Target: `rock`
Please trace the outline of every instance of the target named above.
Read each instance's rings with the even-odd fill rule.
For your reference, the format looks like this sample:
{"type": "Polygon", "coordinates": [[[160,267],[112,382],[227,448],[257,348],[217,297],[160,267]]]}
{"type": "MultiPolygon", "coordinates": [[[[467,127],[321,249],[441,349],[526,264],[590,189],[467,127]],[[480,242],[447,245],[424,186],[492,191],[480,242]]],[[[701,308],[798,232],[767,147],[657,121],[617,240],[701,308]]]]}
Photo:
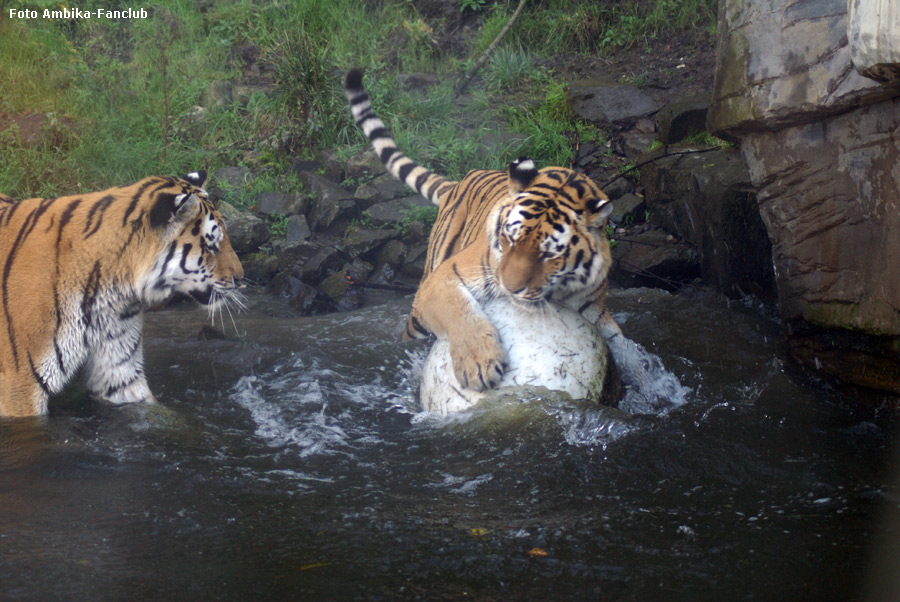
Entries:
{"type": "Polygon", "coordinates": [[[787,348],[791,358],[812,371],[823,373],[843,382],[868,389],[886,391],[900,396],[900,363],[898,359],[899,347],[894,339],[887,337],[878,338],[853,336],[845,330],[819,329],[801,326],[798,331],[794,332],[788,342],[787,348]]]}
{"type": "Polygon", "coordinates": [[[643,218],[643,213],[646,206],[643,198],[631,193],[627,193],[618,198],[614,202],[613,212],[609,215],[609,221],[616,225],[625,223],[629,221],[636,221],[643,218]]]}
{"type": "Polygon", "coordinates": [[[693,247],[660,230],[650,230],[627,236],[616,236],[616,244],[612,246],[613,269],[609,277],[613,283],[624,288],[645,287],[663,288],[669,290],[677,289],[679,285],[696,279],[701,273],[699,260],[693,247]]]}
{"type": "Polygon", "coordinates": [[[343,188],[316,174],[308,174],[305,184],[315,195],[310,205],[308,216],[312,230],[317,231],[324,231],[329,229],[339,218],[352,216],[355,212],[356,203],[343,188]]]}
{"type": "MultiPolygon", "coordinates": [[[[619,177],[603,187],[604,194],[605,192],[609,198],[614,201],[625,194],[634,191],[634,184],[626,177],[619,177]]],[[[604,182],[595,180],[599,186],[604,182]]]]}
{"type": "Polygon", "coordinates": [[[348,279],[346,270],[342,270],[325,278],[318,287],[319,292],[334,300],[342,296],[350,286],[350,282],[348,279]]]}
{"type": "Polygon", "coordinates": [[[381,226],[399,223],[408,216],[410,209],[417,207],[428,207],[434,205],[420,195],[413,195],[403,198],[377,203],[368,208],[366,212],[373,225],[377,226],[381,226]]]}
{"type": "Polygon", "coordinates": [[[241,262],[245,272],[245,279],[258,283],[269,283],[278,271],[279,264],[279,260],[276,256],[266,253],[254,252],[240,256],[241,262]]]}
{"type": "Polygon", "coordinates": [[[441,82],[440,77],[434,73],[410,73],[408,74],[402,74],[398,75],[398,84],[401,89],[407,90],[422,89],[434,86],[441,82]]]}
{"type": "Polygon", "coordinates": [[[617,124],[633,122],[657,111],[657,106],[653,100],[634,86],[596,80],[580,80],[569,83],[569,99],[576,116],[587,121],[604,124],[617,124]]]}
{"type": "Polygon", "coordinates": [[[377,191],[379,198],[386,200],[391,200],[410,195],[411,191],[406,185],[387,173],[377,177],[369,184],[377,191]]]}
{"type": "Polygon", "coordinates": [[[424,269],[427,256],[427,243],[420,243],[409,248],[401,272],[405,276],[415,279],[420,279],[424,274],[424,269]]]}
{"type": "Polygon", "coordinates": [[[353,197],[361,208],[365,210],[375,204],[384,200],[381,196],[378,190],[369,184],[363,184],[357,188],[353,195],[353,197]]]}
{"type": "Polygon", "coordinates": [[[178,132],[181,138],[196,141],[200,140],[205,130],[204,124],[207,114],[207,110],[201,106],[196,105],[189,108],[184,114],[179,121],[178,132]]]}
{"type": "Polygon", "coordinates": [[[288,169],[299,177],[301,182],[305,182],[310,174],[314,174],[323,177],[332,182],[338,182],[343,180],[343,175],[344,171],[340,163],[334,155],[323,151],[318,154],[314,160],[301,159],[296,157],[288,157],[289,166],[288,169]]]}
{"type": "Polygon", "coordinates": [[[386,242],[379,250],[375,259],[377,264],[390,266],[393,270],[397,270],[402,265],[407,253],[407,246],[400,240],[393,239],[386,242]]]}
{"type": "Polygon", "coordinates": [[[360,290],[356,287],[352,286],[354,279],[349,270],[345,269],[328,276],[319,286],[318,289],[319,294],[327,297],[334,305],[334,309],[340,311],[347,311],[361,307],[363,300],[360,290]]]}
{"type": "Polygon", "coordinates": [[[665,145],[676,144],[689,135],[693,133],[706,131],[706,124],[710,101],[709,94],[675,99],[666,104],[657,115],[657,121],[659,125],[659,140],[665,145]]]}
{"type": "Polygon", "coordinates": [[[900,259],[900,173],[897,169],[900,143],[896,133],[900,127],[900,98],[866,107],[828,119],[826,123],[798,126],[770,133],[747,135],[741,145],[751,167],[751,176],[758,188],[759,207],[773,244],[773,259],[777,275],[781,315],[789,320],[799,318],[822,327],[850,329],[874,335],[900,336],[900,278],[896,277],[900,259]]]}
{"type": "Polygon", "coordinates": [[[710,131],[727,139],[736,139],[745,133],[765,131],[815,122],[827,116],[841,113],[859,106],[879,102],[897,95],[898,91],[860,75],[852,66],[847,37],[847,3],[843,0],[809,0],[802,2],[783,0],[730,0],[720,10],[715,84],[707,124],[710,131]]]}
{"type": "Polygon", "coordinates": [[[226,229],[228,223],[244,215],[242,212],[226,201],[220,201],[215,205],[226,225],[226,229]]]}
{"type": "Polygon", "coordinates": [[[900,81],[900,10],[895,0],[852,0],[848,3],[849,19],[848,33],[852,63],[860,74],[882,83],[895,83],[900,81]]]}
{"type": "MultiPolygon", "coordinates": [[[[772,244],[780,311],[796,344],[796,333],[809,329],[828,333],[828,361],[811,362],[817,368],[854,383],[852,371],[885,373],[884,356],[870,350],[879,345],[893,346],[895,366],[900,364],[900,283],[896,267],[900,258],[900,177],[896,159],[900,154],[900,86],[886,86],[859,74],[853,67],[848,36],[847,2],[840,0],[728,0],[720,12],[716,81],[707,124],[720,136],[738,141],[758,198],[759,209],[772,244]]],[[[876,9],[875,4],[896,4],[877,0],[856,7],[876,9]]],[[[880,377],[871,379],[872,386],[880,386],[880,377]]],[[[881,13],[886,22],[895,17],[881,13]]],[[[797,348],[823,348],[801,344],[797,348]]]]}
{"type": "Polygon", "coordinates": [[[306,213],[309,205],[309,199],[300,195],[289,194],[276,192],[262,192],[257,195],[255,207],[255,212],[267,215],[284,215],[301,214],[306,213]]]}
{"type": "Polygon", "coordinates": [[[232,91],[232,98],[233,102],[241,106],[246,106],[255,95],[265,99],[271,92],[272,88],[270,86],[254,85],[238,84],[233,86],[232,91]]]}
{"type": "Polygon", "coordinates": [[[280,279],[276,279],[273,283],[272,289],[287,297],[291,306],[301,315],[309,315],[320,313],[330,305],[327,301],[321,298],[316,288],[303,282],[299,279],[293,276],[289,276],[280,279]]]}
{"type": "Polygon", "coordinates": [[[213,80],[207,87],[201,97],[201,105],[207,109],[224,107],[232,103],[232,83],[217,80],[213,80]]]}
{"type": "MultiPolygon", "coordinates": [[[[748,172],[741,155],[736,149],[726,148],[701,153],[667,157],[646,165],[641,170],[641,181],[645,188],[644,197],[653,223],[691,244],[699,253],[701,277],[730,296],[737,297],[752,294],[764,300],[774,300],[774,276],[771,260],[771,243],[760,215],[748,172]]],[[[678,147],[669,151],[686,150],[678,147]]]]}
{"type": "Polygon", "coordinates": [[[225,227],[230,239],[232,246],[237,254],[254,253],[271,238],[270,230],[266,222],[252,214],[240,214],[239,216],[225,223],[225,227]]]}
{"type": "Polygon", "coordinates": [[[346,169],[348,178],[353,179],[369,179],[387,172],[376,153],[372,150],[367,150],[348,159],[346,169]]]}
{"type": "Polygon", "coordinates": [[[396,237],[399,233],[395,230],[387,229],[353,229],[345,235],[342,245],[346,253],[352,258],[363,257],[367,257],[377,250],[388,240],[396,237]]]}
{"type": "Polygon", "coordinates": [[[46,146],[63,150],[68,149],[70,140],[74,133],[76,122],[65,116],[50,112],[21,115],[12,119],[12,125],[17,129],[18,137],[23,146],[29,148],[38,148],[46,146]]]}
{"type": "Polygon", "coordinates": [[[311,231],[308,225],[307,220],[305,215],[291,215],[288,219],[285,237],[285,242],[288,244],[305,241],[311,236],[311,231]]]}
{"type": "Polygon", "coordinates": [[[236,193],[252,183],[253,177],[251,172],[248,168],[240,166],[233,166],[217,169],[213,174],[213,184],[223,188],[228,192],[232,193],[236,193]]]}
{"type": "MultiPolygon", "coordinates": [[[[487,303],[483,309],[498,331],[508,355],[508,365],[497,391],[502,393],[505,387],[526,385],[564,391],[576,399],[601,400],[610,365],[606,344],[596,329],[578,313],[564,306],[552,306],[540,312],[530,312],[501,298],[487,303]]],[[[424,411],[443,414],[465,410],[476,404],[485,395],[461,387],[455,377],[447,340],[439,339],[433,346],[426,359],[420,384],[420,398],[424,411]]]]}
{"type": "Polygon", "coordinates": [[[308,240],[297,244],[283,245],[277,250],[280,257],[280,261],[284,271],[304,282],[315,285],[329,274],[339,270],[350,258],[341,250],[337,241],[330,237],[318,235],[314,235],[308,240]]]}

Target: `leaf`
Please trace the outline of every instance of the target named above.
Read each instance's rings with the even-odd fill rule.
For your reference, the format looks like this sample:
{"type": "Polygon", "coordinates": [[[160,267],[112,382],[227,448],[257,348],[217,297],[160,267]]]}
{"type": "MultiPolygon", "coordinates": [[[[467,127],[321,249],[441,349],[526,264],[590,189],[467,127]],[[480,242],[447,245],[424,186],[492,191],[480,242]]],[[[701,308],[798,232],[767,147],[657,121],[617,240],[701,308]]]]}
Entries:
{"type": "Polygon", "coordinates": [[[538,557],[545,557],[549,555],[543,548],[535,547],[527,552],[528,556],[533,558],[538,557]]]}

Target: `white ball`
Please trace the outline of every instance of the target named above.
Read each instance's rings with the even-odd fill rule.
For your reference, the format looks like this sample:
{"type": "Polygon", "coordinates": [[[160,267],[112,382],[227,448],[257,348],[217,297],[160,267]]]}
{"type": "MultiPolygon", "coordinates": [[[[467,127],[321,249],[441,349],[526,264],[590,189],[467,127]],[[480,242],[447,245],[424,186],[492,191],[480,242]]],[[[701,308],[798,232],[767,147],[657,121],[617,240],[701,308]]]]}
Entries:
{"type": "MultiPolygon", "coordinates": [[[[508,366],[498,388],[520,385],[533,385],[566,392],[574,399],[600,399],[607,371],[608,349],[598,330],[580,314],[566,306],[551,304],[538,311],[530,310],[500,297],[485,304],[483,309],[488,318],[497,329],[508,356],[508,366]]],[[[442,414],[464,410],[473,406],[486,395],[462,387],[455,378],[447,340],[437,340],[425,360],[420,387],[420,400],[425,411],[442,414]]]]}

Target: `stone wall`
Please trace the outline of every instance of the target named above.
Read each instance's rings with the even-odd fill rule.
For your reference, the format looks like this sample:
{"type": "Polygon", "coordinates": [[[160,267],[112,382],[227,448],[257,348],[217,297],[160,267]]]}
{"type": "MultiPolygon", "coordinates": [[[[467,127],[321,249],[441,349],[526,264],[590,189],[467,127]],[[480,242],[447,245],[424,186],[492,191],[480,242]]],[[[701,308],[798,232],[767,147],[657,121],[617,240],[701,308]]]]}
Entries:
{"type": "Polygon", "coordinates": [[[796,358],[853,383],[900,392],[900,294],[900,87],[865,78],[854,69],[848,44],[846,0],[721,0],[716,82],[707,124],[712,132],[738,142],[756,188],[760,211],[772,244],[780,307],[791,333],[805,341],[790,348],[806,350],[796,358]],[[860,356],[879,364],[880,378],[868,380],[845,372],[860,364],[860,356]],[[845,367],[839,360],[842,349],[854,361],[845,367]],[[823,363],[816,350],[827,352],[834,361],[823,363]],[[877,337],[879,344],[872,346],[870,337],[877,337]]]}

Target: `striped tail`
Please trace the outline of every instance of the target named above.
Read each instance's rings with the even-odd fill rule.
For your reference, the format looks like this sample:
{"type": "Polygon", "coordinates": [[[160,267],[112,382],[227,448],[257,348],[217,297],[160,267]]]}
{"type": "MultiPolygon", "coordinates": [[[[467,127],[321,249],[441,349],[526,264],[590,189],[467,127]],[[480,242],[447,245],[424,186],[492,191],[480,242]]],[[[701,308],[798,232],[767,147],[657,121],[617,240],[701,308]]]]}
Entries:
{"type": "Polygon", "coordinates": [[[395,177],[436,205],[440,205],[442,197],[458,183],[434,173],[416,163],[400,151],[388,133],[384,123],[377,116],[372,108],[368,94],[362,84],[363,71],[358,69],[353,69],[347,74],[345,82],[345,92],[351,107],[352,114],[357,123],[372,143],[375,151],[388,171],[395,177]]]}

